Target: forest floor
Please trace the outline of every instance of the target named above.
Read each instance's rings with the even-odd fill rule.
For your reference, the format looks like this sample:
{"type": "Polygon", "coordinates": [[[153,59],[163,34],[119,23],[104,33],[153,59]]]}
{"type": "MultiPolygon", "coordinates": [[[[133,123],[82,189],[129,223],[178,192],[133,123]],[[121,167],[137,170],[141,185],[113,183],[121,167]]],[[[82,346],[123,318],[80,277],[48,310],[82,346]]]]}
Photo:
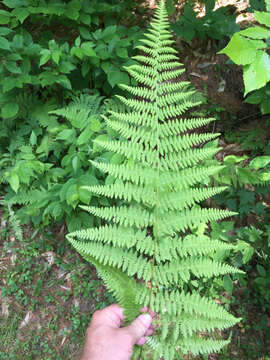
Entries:
{"type": "MultiPolygon", "coordinates": [[[[96,271],[77,254],[71,248],[65,239],[66,226],[56,227],[39,233],[28,226],[23,226],[23,237],[18,239],[5,215],[0,212],[0,340],[0,360],[79,360],[84,339],[84,333],[94,311],[115,302],[96,275],[96,271]]],[[[236,129],[243,134],[251,128],[263,130],[265,123],[258,108],[244,103],[242,73],[240,67],[226,64],[227,58],[223,55],[216,55],[217,50],[213,41],[204,42],[199,39],[190,45],[178,42],[179,54],[187,70],[186,76],[204,95],[206,100],[203,111],[217,118],[216,129],[222,133],[221,143],[223,147],[223,154],[243,154],[243,150],[237,141],[228,141],[224,135],[227,128],[236,129]]],[[[270,328],[270,316],[260,305],[255,295],[252,302],[240,289],[235,288],[232,312],[243,319],[233,330],[231,344],[219,355],[213,354],[208,356],[208,360],[270,360],[270,334],[265,334],[265,327],[270,328]]],[[[218,1],[219,5],[228,4],[228,1],[218,1]]],[[[231,3],[236,6],[239,2],[235,0],[231,3]]],[[[249,21],[245,16],[241,21],[249,21]]],[[[268,132],[262,131],[261,136],[268,132]]]]}

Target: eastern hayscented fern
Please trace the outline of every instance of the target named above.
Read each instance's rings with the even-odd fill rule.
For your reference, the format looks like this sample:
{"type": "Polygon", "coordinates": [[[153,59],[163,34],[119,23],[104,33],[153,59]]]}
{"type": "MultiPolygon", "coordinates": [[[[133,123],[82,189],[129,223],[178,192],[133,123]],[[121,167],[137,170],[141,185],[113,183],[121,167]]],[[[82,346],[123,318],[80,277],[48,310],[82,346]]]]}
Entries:
{"type": "MultiPolygon", "coordinates": [[[[192,280],[217,276],[239,271],[228,265],[215,261],[213,255],[216,251],[231,249],[231,245],[212,240],[204,235],[194,235],[191,230],[206,222],[219,220],[234,214],[224,210],[201,208],[198,203],[223,191],[224,187],[205,188],[199,183],[219,171],[221,167],[204,166],[205,160],[209,159],[217,152],[216,148],[202,146],[219,135],[192,131],[210,123],[214,118],[183,118],[184,112],[200,104],[187,82],[176,80],[184,71],[177,60],[176,51],[170,47],[172,42],[165,4],[161,1],[149,30],[138,49],[143,53],[135,57],[140,65],[132,65],[125,70],[137,81],[139,86],[120,85],[130,96],[118,97],[125,106],[125,110],[111,111],[106,119],[107,125],[119,133],[119,139],[112,141],[97,141],[98,145],[125,157],[125,162],[119,165],[92,161],[93,166],[117,179],[113,185],[87,187],[92,193],[121,200],[121,206],[106,207],[82,206],[84,210],[103,219],[107,224],[100,227],[75,232],[68,235],[68,239],[82,256],[96,266],[108,289],[112,291],[119,304],[124,307],[127,321],[134,320],[142,307],[147,306],[157,313],[158,331],[148,342],[154,350],[152,359],[181,359],[182,355],[190,352],[194,354],[216,352],[229,342],[217,336],[217,332],[232,326],[238,321],[214,301],[193,290],[192,280]]],[[[134,358],[147,358],[147,350],[136,349],[134,358]]]]}

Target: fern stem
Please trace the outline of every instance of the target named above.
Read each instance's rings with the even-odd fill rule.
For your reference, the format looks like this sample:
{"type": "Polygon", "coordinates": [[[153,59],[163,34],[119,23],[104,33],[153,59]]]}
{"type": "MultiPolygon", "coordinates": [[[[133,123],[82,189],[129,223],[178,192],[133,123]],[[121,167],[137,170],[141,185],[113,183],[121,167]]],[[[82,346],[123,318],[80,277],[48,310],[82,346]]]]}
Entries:
{"type": "MultiPolygon", "coordinates": [[[[156,68],[155,66],[156,71],[155,98],[155,111],[157,119],[156,118],[157,149],[157,170],[156,193],[156,225],[154,237],[154,248],[153,253],[152,270],[152,274],[150,282],[149,308],[150,308],[151,300],[153,292],[153,286],[154,272],[156,260],[156,256],[158,236],[159,202],[159,189],[158,184],[159,186],[160,172],[159,149],[160,142],[159,127],[158,106],[159,86],[159,82],[158,61],[158,54],[159,53],[155,52],[155,60],[156,68]]],[[[158,44],[160,44],[160,33],[159,31],[158,38],[158,44]]],[[[161,10],[162,12],[163,8],[161,5],[161,10]]],[[[161,4],[164,5],[164,3],[161,4]]]]}

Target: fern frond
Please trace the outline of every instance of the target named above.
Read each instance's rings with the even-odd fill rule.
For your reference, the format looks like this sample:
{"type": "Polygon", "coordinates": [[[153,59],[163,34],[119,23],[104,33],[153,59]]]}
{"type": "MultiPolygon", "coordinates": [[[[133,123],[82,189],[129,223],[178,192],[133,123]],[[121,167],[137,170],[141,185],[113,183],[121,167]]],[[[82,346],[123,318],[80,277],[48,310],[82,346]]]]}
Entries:
{"type": "MultiPolygon", "coordinates": [[[[193,235],[192,231],[201,224],[219,220],[236,214],[230,211],[200,207],[201,202],[225,190],[225,187],[204,187],[205,181],[223,169],[223,166],[207,166],[208,161],[220,150],[216,146],[204,147],[204,143],[210,141],[220,135],[194,131],[213,122],[213,118],[188,118],[183,116],[187,111],[199,105],[201,101],[188,82],[178,80],[183,71],[182,64],[177,61],[177,51],[170,47],[173,42],[169,29],[169,24],[164,0],[161,0],[149,30],[137,49],[143,53],[133,58],[140,63],[126,68],[131,77],[139,82],[137,86],[121,85],[127,96],[118,96],[115,104],[108,102],[105,120],[108,126],[119,133],[119,140],[95,141],[104,149],[121,155],[125,158],[122,164],[118,165],[105,162],[91,161],[92,165],[99,170],[107,173],[117,180],[114,184],[86,187],[89,191],[97,195],[121,200],[121,205],[108,207],[80,206],[85,210],[110,223],[97,229],[82,230],[68,235],[68,239],[82,256],[96,266],[108,289],[112,291],[120,305],[125,307],[128,322],[136,317],[141,307],[149,307],[158,314],[157,318],[158,328],[155,335],[147,342],[154,351],[151,355],[153,359],[175,360],[188,353],[202,354],[220,350],[229,340],[220,339],[216,330],[223,331],[239,321],[213,300],[205,297],[188,282],[196,278],[209,281],[213,277],[242,272],[227,263],[215,261],[215,253],[233,250],[233,245],[218,241],[204,235],[193,235]]],[[[143,353],[134,351],[134,359],[147,359],[147,347],[143,353]]]]}
{"type": "Polygon", "coordinates": [[[90,118],[93,115],[99,114],[101,110],[100,105],[102,97],[97,95],[82,94],[78,97],[75,97],[73,101],[67,106],[63,108],[51,111],[49,113],[64,117],[65,118],[70,121],[73,126],[82,129],[87,125],[90,118]]]}
{"type": "Polygon", "coordinates": [[[139,186],[132,184],[114,184],[107,186],[100,186],[82,187],[85,189],[96,194],[108,197],[114,198],[118,198],[127,201],[135,200],[137,202],[148,204],[153,207],[155,203],[155,194],[152,187],[145,187],[143,188],[139,186]]]}
{"type": "Polygon", "coordinates": [[[138,227],[144,227],[153,225],[153,215],[145,210],[141,209],[138,207],[133,206],[125,207],[127,206],[117,207],[102,207],[100,208],[92,206],[85,206],[81,205],[80,207],[85,210],[94,215],[102,218],[108,221],[112,220],[116,223],[126,226],[132,226],[134,225],[138,227]]]}

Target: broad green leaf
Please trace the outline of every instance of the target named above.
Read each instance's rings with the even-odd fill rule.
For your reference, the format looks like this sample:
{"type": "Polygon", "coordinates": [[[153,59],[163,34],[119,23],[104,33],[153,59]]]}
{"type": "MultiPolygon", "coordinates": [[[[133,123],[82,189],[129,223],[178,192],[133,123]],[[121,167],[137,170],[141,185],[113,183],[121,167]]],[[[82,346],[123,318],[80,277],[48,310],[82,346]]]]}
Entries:
{"type": "MultiPolygon", "coordinates": [[[[1,25],[8,24],[10,20],[11,16],[12,15],[8,12],[4,10],[0,10],[0,23],[1,25]]],[[[0,35],[4,35],[6,34],[2,34],[0,35]]]]}
{"type": "Polygon", "coordinates": [[[18,189],[19,189],[19,185],[20,181],[19,180],[19,175],[18,177],[17,173],[13,172],[12,173],[9,178],[8,180],[10,185],[13,190],[17,193],[18,189]]]}
{"type": "Polygon", "coordinates": [[[19,86],[18,85],[18,83],[17,78],[11,77],[7,77],[2,81],[3,91],[4,93],[9,91],[15,87],[19,86]]]}
{"type": "Polygon", "coordinates": [[[74,44],[75,44],[76,47],[79,47],[81,44],[81,39],[79,35],[75,40],[74,44]]]}
{"type": "Polygon", "coordinates": [[[75,20],[77,20],[79,16],[79,11],[75,9],[75,10],[71,7],[69,8],[65,11],[65,15],[70,19],[75,20]]]}
{"type": "Polygon", "coordinates": [[[74,55],[80,59],[81,61],[83,58],[83,54],[84,56],[82,49],[78,47],[75,47],[75,46],[71,48],[70,55],[74,56],[74,55]]]}
{"type": "Polygon", "coordinates": [[[102,44],[98,45],[95,49],[95,50],[97,53],[99,58],[103,59],[101,60],[106,60],[110,58],[111,56],[111,55],[108,50],[105,44],[102,44]]]}
{"type": "Polygon", "coordinates": [[[82,23],[86,25],[90,25],[91,23],[91,16],[87,14],[81,13],[79,19],[82,23]]]}
{"type": "Polygon", "coordinates": [[[258,264],[256,266],[258,273],[261,277],[266,277],[267,274],[265,268],[262,266],[258,264]]]}
{"type": "Polygon", "coordinates": [[[73,138],[74,133],[75,135],[75,130],[73,129],[66,129],[64,130],[63,130],[57,135],[56,139],[61,140],[65,140],[73,138]]]}
{"type": "Polygon", "coordinates": [[[6,58],[7,61],[14,61],[23,60],[23,58],[17,53],[11,53],[7,55],[6,58]]]}
{"type": "Polygon", "coordinates": [[[121,164],[123,162],[124,158],[124,156],[120,154],[116,153],[117,154],[113,154],[113,155],[110,159],[110,163],[113,164],[121,164]]]}
{"type": "Polygon", "coordinates": [[[267,84],[267,83],[270,79],[270,59],[269,55],[265,52],[261,51],[257,51],[256,57],[255,58],[251,64],[245,67],[244,68],[244,73],[243,75],[245,87],[245,95],[250,92],[252,91],[260,88],[267,84]]]}
{"type": "Polygon", "coordinates": [[[63,75],[59,75],[56,79],[57,84],[58,83],[65,88],[71,90],[72,88],[71,83],[67,76],[63,75]]]}
{"type": "Polygon", "coordinates": [[[266,99],[260,104],[260,108],[263,115],[268,114],[270,114],[270,102],[268,98],[266,99]]]}
{"type": "Polygon", "coordinates": [[[223,285],[229,296],[233,295],[232,294],[233,288],[233,283],[230,277],[231,276],[225,275],[223,278],[223,285]]]}
{"type": "Polygon", "coordinates": [[[29,15],[30,14],[27,8],[24,8],[20,7],[18,8],[14,8],[14,9],[11,13],[12,15],[18,17],[16,18],[20,21],[21,25],[24,21],[29,15]]]}
{"type": "Polygon", "coordinates": [[[82,38],[87,40],[91,40],[92,38],[92,36],[90,32],[87,28],[83,27],[79,27],[79,31],[82,38]]]}
{"type": "Polygon", "coordinates": [[[15,61],[10,61],[6,62],[6,67],[9,72],[17,74],[23,73],[22,72],[20,68],[15,61]]]}
{"type": "Polygon", "coordinates": [[[264,156],[260,156],[255,158],[250,162],[249,167],[253,168],[253,169],[257,170],[261,168],[263,168],[270,163],[270,156],[266,156],[266,155],[264,156]]]}
{"type": "Polygon", "coordinates": [[[239,33],[243,36],[246,36],[255,39],[265,39],[270,37],[270,30],[267,29],[263,27],[259,26],[254,26],[256,27],[251,27],[244,30],[239,33]]]}
{"type": "Polygon", "coordinates": [[[19,49],[23,47],[24,39],[22,35],[17,34],[13,37],[12,44],[13,46],[19,49]]]}
{"type": "Polygon", "coordinates": [[[81,176],[80,175],[79,181],[79,185],[82,186],[89,186],[98,185],[99,183],[97,178],[91,174],[89,173],[86,174],[81,176]]]}
{"type": "Polygon", "coordinates": [[[90,119],[90,128],[93,132],[97,132],[100,131],[101,127],[101,124],[99,120],[96,116],[92,116],[90,119]]]}
{"type": "Polygon", "coordinates": [[[102,70],[106,73],[108,72],[111,66],[111,63],[108,61],[102,61],[101,66],[102,70]]]}
{"type": "Polygon", "coordinates": [[[175,9],[175,8],[173,0],[167,0],[166,2],[166,6],[168,14],[168,15],[172,15],[175,9]]]}
{"type": "Polygon", "coordinates": [[[79,200],[85,204],[89,204],[92,197],[92,193],[84,187],[79,187],[78,194],[79,192],[79,200]]]}
{"type": "Polygon", "coordinates": [[[117,26],[115,25],[111,25],[113,26],[107,26],[100,37],[101,40],[102,38],[105,42],[109,42],[114,36],[117,29],[117,26]]]}
{"type": "Polygon", "coordinates": [[[78,188],[77,184],[74,184],[68,187],[66,194],[66,202],[70,205],[75,209],[79,202],[79,199],[78,188]]]}
{"type": "Polygon", "coordinates": [[[37,137],[34,131],[32,131],[30,137],[29,141],[32,146],[36,145],[37,141],[37,137]]]}
{"type": "Polygon", "coordinates": [[[248,156],[241,156],[229,155],[225,157],[224,158],[224,164],[229,165],[235,164],[240,162],[248,158],[248,156]]]}
{"type": "Polygon", "coordinates": [[[267,26],[270,27],[270,13],[268,12],[263,12],[255,11],[254,14],[255,18],[259,23],[267,26]]]}
{"type": "Polygon", "coordinates": [[[240,166],[237,170],[239,182],[241,184],[251,184],[259,180],[259,176],[258,176],[250,170],[246,168],[242,168],[240,166]]]}
{"type": "Polygon", "coordinates": [[[241,240],[238,240],[238,241],[235,248],[236,251],[240,251],[242,255],[243,258],[242,259],[243,264],[247,263],[252,257],[254,253],[254,251],[253,247],[246,242],[241,240]]]}
{"type": "Polygon", "coordinates": [[[22,1],[20,0],[4,0],[2,1],[4,5],[10,8],[21,7],[22,5],[22,1]]]}
{"type": "MultiPolygon", "coordinates": [[[[12,30],[6,27],[2,27],[1,29],[0,27],[0,36],[5,36],[11,33],[12,31],[12,30]]],[[[0,20],[1,18],[1,12],[0,14],[0,20]]],[[[1,20],[0,23],[1,25],[1,20]]]]}
{"type": "Polygon", "coordinates": [[[82,64],[81,69],[82,76],[85,77],[88,73],[90,70],[90,64],[86,61],[85,60],[82,64]]]}
{"type": "Polygon", "coordinates": [[[108,81],[112,88],[114,88],[115,85],[120,84],[129,84],[129,78],[128,74],[123,72],[119,70],[113,70],[108,72],[108,81]]]}
{"type": "Polygon", "coordinates": [[[78,156],[76,154],[72,160],[72,166],[75,173],[77,172],[77,171],[80,167],[80,160],[78,156]]]}
{"type": "Polygon", "coordinates": [[[254,92],[246,98],[244,102],[252,104],[259,104],[262,100],[264,96],[264,94],[260,91],[256,91],[254,92]]]}
{"type": "Polygon", "coordinates": [[[88,125],[85,129],[79,136],[77,139],[77,145],[81,145],[87,143],[91,137],[93,133],[94,132],[90,130],[90,125],[88,125]]]}
{"type": "Polygon", "coordinates": [[[2,108],[1,112],[1,116],[5,119],[5,118],[9,118],[13,117],[18,113],[19,109],[19,108],[18,104],[14,102],[12,102],[5,104],[2,108]]]}
{"type": "Polygon", "coordinates": [[[94,141],[93,139],[94,144],[93,145],[93,150],[95,151],[99,151],[104,149],[99,145],[96,143],[95,142],[96,140],[107,141],[108,139],[108,135],[104,134],[102,135],[98,135],[95,139],[94,141]]]}
{"type": "Polygon", "coordinates": [[[55,51],[53,51],[52,54],[52,60],[57,64],[58,64],[60,59],[61,53],[61,51],[57,50],[55,51]]]}
{"type": "Polygon", "coordinates": [[[91,42],[86,42],[81,45],[82,52],[86,55],[92,57],[96,57],[97,55],[95,51],[93,49],[94,44],[91,42]]]}
{"type": "Polygon", "coordinates": [[[251,64],[254,60],[257,54],[258,50],[266,47],[266,45],[263,41],[259,40],[253,40],[246,38],[242,36],[238,33],[234,34],[229,43],[224,49],[219,52],[219,54],[223,53],[230,57],[235,64],[240,65],[244,65],[251,64]]]}
{"type": "Polygon", "coordinates": [[[42,138],[41,143],[36,150],[37,154],[39,154],[43,153],[47,155],[48,155],[49,148],[51,144],[50,139],[51,138],[47,135],[46,135],[42,138]]]}
{"type": "Polygon", "coordinates": [[[63,214],[63,210],[61,204],[60,204],[56,202],[54,202],[53,205],[52,214],[55,220],[56,219],[61,218],[61,217],[63,214]]]}
{"type": "Polygon", "coordinates": [[[5,38],[1,36],[0,37],[0,49],[9,50],[10,50],[10,42],[5,38]]]}
{"type": "Polygon", "coordinates": [[[51,56],[51,54],[50,50],[46,49],[45,49],[41,51],[41,56],[39,64],[39,66],[45,65],[43,64],[47,63],[51,56]]]}
{"type": "Polygon", "coordinates": [[[270,181],[270,172],[264,172],[260,174],[259,173],[259,178],[260,180],[265,182],[270,181]]]}
{"type": "Polygon", "coordinates": [[[66,61],[64,61],[59,64],[58,68],[61,73],[69,74],[72,70],[76,69],[76,66],[70,62],[66,61]]]}
{"type": "Polygon", "coordinates": [[[128,58],[128,53],[126,48],[116,48],[116,54],[121,58],[128,58]]]}

